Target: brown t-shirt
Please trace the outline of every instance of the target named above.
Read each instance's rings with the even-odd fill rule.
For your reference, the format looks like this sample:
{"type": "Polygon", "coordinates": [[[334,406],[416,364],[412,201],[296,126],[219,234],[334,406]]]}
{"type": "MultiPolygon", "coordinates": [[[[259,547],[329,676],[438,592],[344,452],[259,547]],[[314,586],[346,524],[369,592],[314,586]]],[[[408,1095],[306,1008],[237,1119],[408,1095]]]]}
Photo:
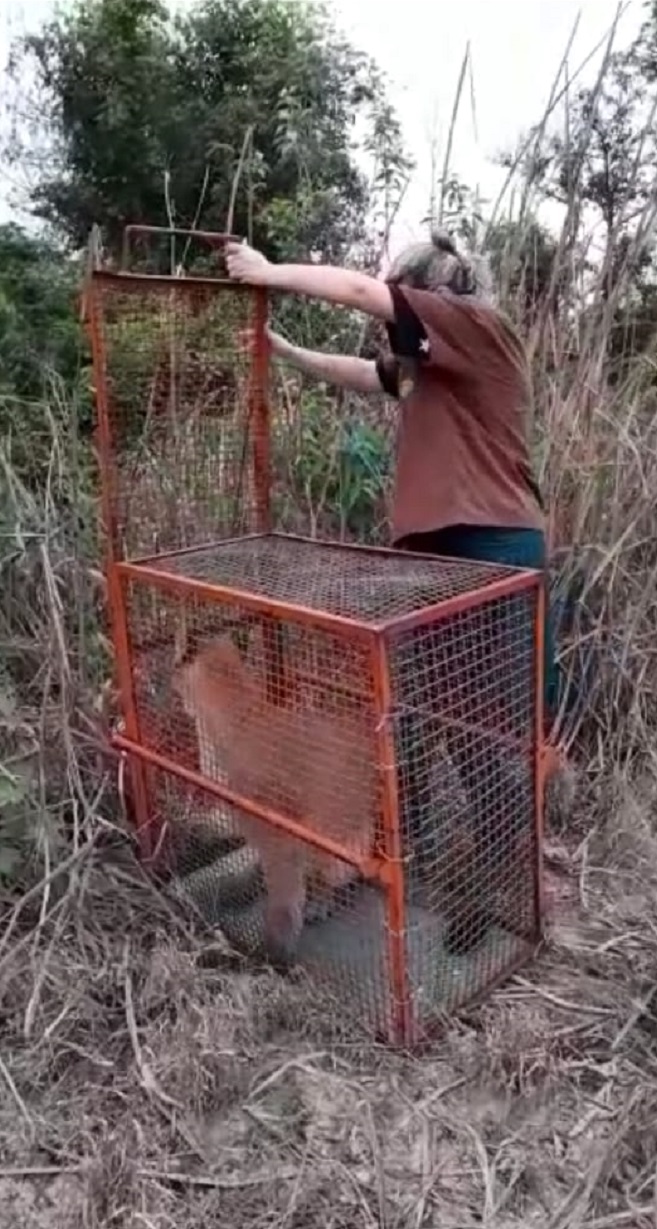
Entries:
{"type": "Polygon", "coordinates": [[[522,345],[504,318],[488,306],[470,297],[391,286],[395,310],[395,323],[387,326],[393,355],[379,360],[376,366],[383,389],[400,401],[393,514],[393,541],[411,534],[435,531],[455,524],[513,528],[544,528],[544,520],[539,493],[532,474],[526,421],[530,397],[529,372],[522,345]]]}

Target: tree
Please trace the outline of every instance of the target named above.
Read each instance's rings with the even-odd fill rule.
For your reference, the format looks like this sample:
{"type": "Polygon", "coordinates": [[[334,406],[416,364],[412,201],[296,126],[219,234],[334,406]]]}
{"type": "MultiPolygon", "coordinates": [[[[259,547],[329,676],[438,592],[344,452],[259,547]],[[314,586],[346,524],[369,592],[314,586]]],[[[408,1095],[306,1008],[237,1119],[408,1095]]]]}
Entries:
{"type": "Polygon", "coordinates": [[[59,433],[60,420],[75,421],[75,431],[88,435],[92,425],[90,386],[85,341],[75,306],[80,274],[75,262],[47,238],[30,235],[14,225],[0,226],[0,439],[16,475],[29,486],[47,483],[53,435],[59,433]]]}
{"type": "Polygon", "coordinates": [[[564,278],[557,277],[557,264],[558,240],[533,216],[529,213],[523,220],[503,219],[491,224],[486,232],[485,249],[489,258],[494,281],[503,302],[512,308],[525,329],[529,329],[549,296],[555,309],[558,301],[557,291],[564,278]]]}
{"type": "MultiPolygon", "coordinates": [[[[135,221],[224,230],[239,173],[232,228],[279,257],[316,251],[331,259],[362,238],[372,193],[352,153],[356,121],[375,132],[376,148],[403,173],[404,161],[397,121],[387,104],[383,82],[373,63],[336,33],[321,7],[282,0],[202,0],[190,11],[173,18],[159,0],[79,0],[73,9],[49,22],[38,35],[24,39],[13,60],[17,70],[28,58],[36,69],[38,113],[46,116],[48,162],[41,166],[30,204],[37,215],[50,221],[76,246],[84,242],[94,221],[102,225],[109,248],[115,252],[125,223],[135,221]]],[[[25,157],[25,141],[14,156],[25,157]]]]}
{"type": "Polygon", "coordinates": [[[38,398],[42,394],[44,375],[57,372],[67,383],[74,379],[79,365],[81,333],[75,315],[76,267],[54,246],[45,239],[29,235],[16,225],[0,226],[0,397],[27,400],[38,398]]]}

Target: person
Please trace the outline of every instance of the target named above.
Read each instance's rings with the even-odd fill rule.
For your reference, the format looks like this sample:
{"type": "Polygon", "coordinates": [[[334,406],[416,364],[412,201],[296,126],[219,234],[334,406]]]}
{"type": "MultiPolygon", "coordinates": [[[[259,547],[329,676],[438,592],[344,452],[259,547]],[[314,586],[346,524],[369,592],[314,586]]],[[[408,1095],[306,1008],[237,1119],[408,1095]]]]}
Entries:
{"type": "MultiPolygon", "coordinates": [[[[311,376],[365,394],[385,393],[398,401],[399,409],[392,515],[392,545],[397,549],[547,572],[545,512],[530,460],[529,423],[531,384],[527,358],[518,335],[494,303],[486,263],[461,253],[449,235],[434,231],[429,241],[412,245],[398,256],[383,280],[351,270],[318,264],[275,264],[246,244],[228,243],[225,253],[230,278],[359,310],[385,324],[391,352],[372,361],[358,357],[318,353],[295,346],[273,332],[268,335],[273,354],[311,376]]],[[[503,806],[510,779],[488,752],[483,761],[475,739],[452,739],[451,751],[470,801],[480,842],[492,848],[491,813],[503,806]],[[487,777],[497,780],[497,799],[482,800],[482,767],[485,763],[487,777]]],[[[556,707],[556,669],[549,616],[544,627],[544,710],[548,730],[556,707]]],[[[415,755],[410,753],[406,794],[418,806],[423,787],[417,738],[415,755]]],[[[418,834],[418,820],[409,813],[407,823],[418,834]]]]}

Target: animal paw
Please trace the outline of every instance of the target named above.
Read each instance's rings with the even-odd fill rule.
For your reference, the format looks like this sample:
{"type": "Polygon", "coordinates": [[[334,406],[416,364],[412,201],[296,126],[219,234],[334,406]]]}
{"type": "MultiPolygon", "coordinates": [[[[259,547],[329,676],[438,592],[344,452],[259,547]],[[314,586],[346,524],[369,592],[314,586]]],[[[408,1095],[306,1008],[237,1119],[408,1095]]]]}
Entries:
{"type": "Polygon", "coordinates": [[[266,957],[275,968],[288,969],[295,963],[298,949],[298,944],[304,920],[301,908],[294,906],[278,906],[268,911],[265,927],[264,945],[266,957]]]}

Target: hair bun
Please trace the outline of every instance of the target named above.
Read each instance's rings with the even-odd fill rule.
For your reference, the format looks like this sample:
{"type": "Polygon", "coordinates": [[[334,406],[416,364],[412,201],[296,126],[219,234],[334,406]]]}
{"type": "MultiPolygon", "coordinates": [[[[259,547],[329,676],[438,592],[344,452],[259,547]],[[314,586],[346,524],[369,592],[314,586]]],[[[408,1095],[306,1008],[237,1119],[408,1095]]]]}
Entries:
{"type": "Polygon", "coordinates": [[[449,232],[438,227],[431,230],[431,242],[434,248],[439,252],[457,257],[458,255],[455,243],[449,232]]]}

